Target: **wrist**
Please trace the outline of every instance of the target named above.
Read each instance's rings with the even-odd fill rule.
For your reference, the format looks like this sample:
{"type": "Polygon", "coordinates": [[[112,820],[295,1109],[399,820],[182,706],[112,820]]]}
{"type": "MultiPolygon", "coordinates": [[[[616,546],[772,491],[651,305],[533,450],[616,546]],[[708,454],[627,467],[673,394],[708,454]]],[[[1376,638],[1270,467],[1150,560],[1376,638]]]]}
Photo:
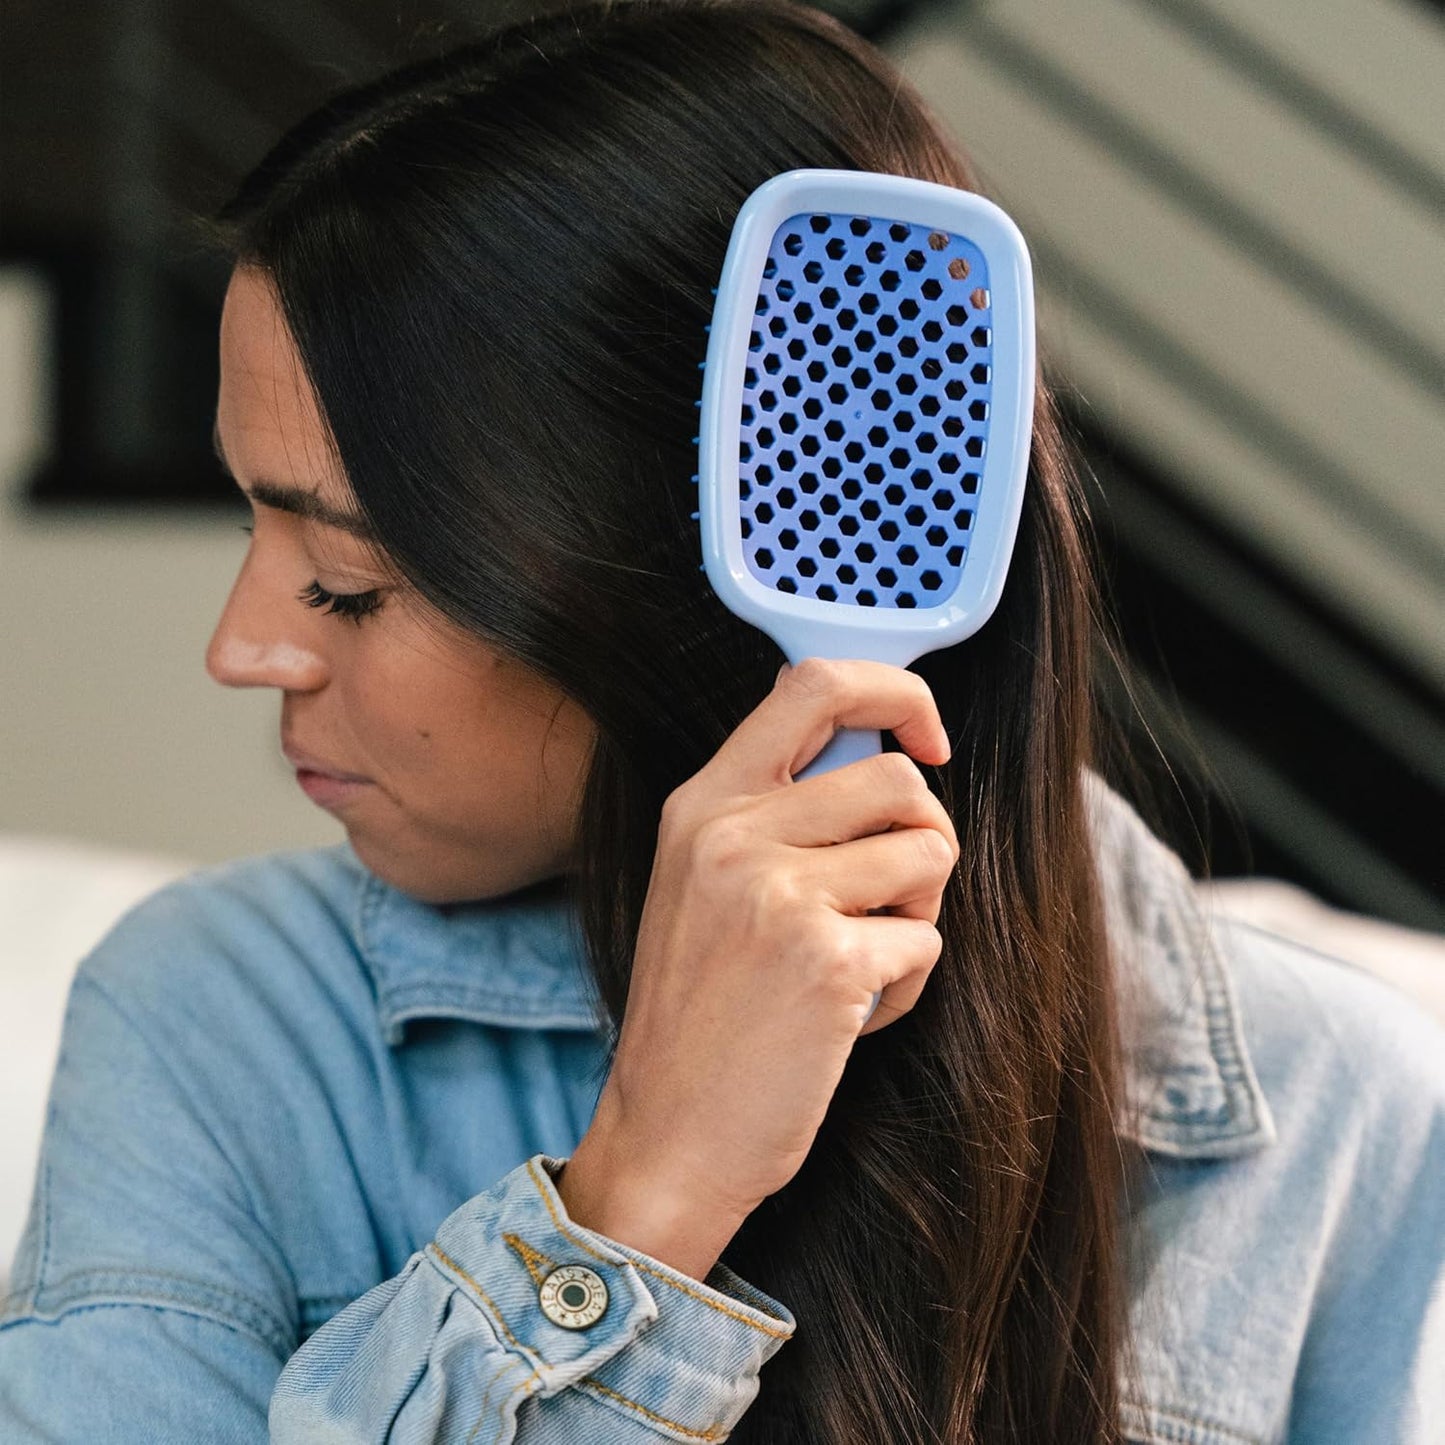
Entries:
{"type": "Polygon", "coordinates": [[[590,1129],[554,1182],[570,1220],[662,1262],[697,1281],[705,1279],[747,1215],[725,1207],[704,1193],[681,1187],[648,1165],[646,1158],[620,1150],[613,1142],[590,1129]]]}

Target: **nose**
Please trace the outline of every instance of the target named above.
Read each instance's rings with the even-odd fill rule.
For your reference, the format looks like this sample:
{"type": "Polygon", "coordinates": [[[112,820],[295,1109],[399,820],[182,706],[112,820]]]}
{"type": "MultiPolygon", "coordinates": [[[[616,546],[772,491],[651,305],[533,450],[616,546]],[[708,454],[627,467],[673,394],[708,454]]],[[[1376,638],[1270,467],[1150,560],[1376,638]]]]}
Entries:
{"type": "Polygon", "coordinates": [[[313,691],[326,684],[327,663],[315,644],[314,628],[322,615],[300,605],[277,579],[268,580],[252,552],[243,564],[208,645],[205,658],[206,671],[214,681],[230,687],[274,687],[289,691],[313,691]]]}

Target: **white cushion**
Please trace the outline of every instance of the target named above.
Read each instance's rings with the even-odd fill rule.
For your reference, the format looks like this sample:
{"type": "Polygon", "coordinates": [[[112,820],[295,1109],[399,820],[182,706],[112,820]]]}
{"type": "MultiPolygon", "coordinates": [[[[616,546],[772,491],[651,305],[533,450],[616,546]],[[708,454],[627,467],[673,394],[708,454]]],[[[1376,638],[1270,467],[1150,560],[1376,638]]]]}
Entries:
{"type": "Polygon", "coordinates": [[[1298,886],[1275,879],[1221,879],[1198,885],[1203,899],[1222,913],[1246,921],[1373,972],[1407,994],[1445,1024],[1445,936],[1404,927],[1331,907],[1298,886]]]}

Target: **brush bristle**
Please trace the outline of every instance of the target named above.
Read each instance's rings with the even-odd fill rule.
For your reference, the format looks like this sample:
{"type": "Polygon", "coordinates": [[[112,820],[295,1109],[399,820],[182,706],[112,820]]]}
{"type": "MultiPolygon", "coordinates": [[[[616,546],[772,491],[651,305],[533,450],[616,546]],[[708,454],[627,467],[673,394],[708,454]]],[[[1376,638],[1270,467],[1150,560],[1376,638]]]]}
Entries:
{"type": "Polygon", "coordinates": [[[966,563],[987,442],[992,372],[992,319],[986,260],[975,244],[947,231],[878,217],[800,213],[783,222],[773,237],[756,302],[744,381],[740,435],[740,523],[747,565],[759,582],[778,591],[842,604],[898,608],[934,607],[954,593],[966,563]]]}

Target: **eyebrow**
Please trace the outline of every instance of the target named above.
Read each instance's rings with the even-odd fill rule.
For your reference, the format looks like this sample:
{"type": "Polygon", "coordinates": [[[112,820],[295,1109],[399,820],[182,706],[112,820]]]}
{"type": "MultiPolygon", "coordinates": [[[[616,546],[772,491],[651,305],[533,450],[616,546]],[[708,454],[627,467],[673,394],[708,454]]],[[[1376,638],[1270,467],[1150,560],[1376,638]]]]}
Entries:
{"type": "MultiPolygon", "coordinates": [[[[304,519],[338,529],[374,546],[379,542],[369,522],[357,512],[335,507],[310,490],[263,480],[256,480],[248,487],[242,486],[243,492],[257,503],[298,516],[304,519]]],[[[226,476],[241,486],[228,462],[221,444],[218,426],[213,426],[212,441],[215,454],[226,476]]]]}

